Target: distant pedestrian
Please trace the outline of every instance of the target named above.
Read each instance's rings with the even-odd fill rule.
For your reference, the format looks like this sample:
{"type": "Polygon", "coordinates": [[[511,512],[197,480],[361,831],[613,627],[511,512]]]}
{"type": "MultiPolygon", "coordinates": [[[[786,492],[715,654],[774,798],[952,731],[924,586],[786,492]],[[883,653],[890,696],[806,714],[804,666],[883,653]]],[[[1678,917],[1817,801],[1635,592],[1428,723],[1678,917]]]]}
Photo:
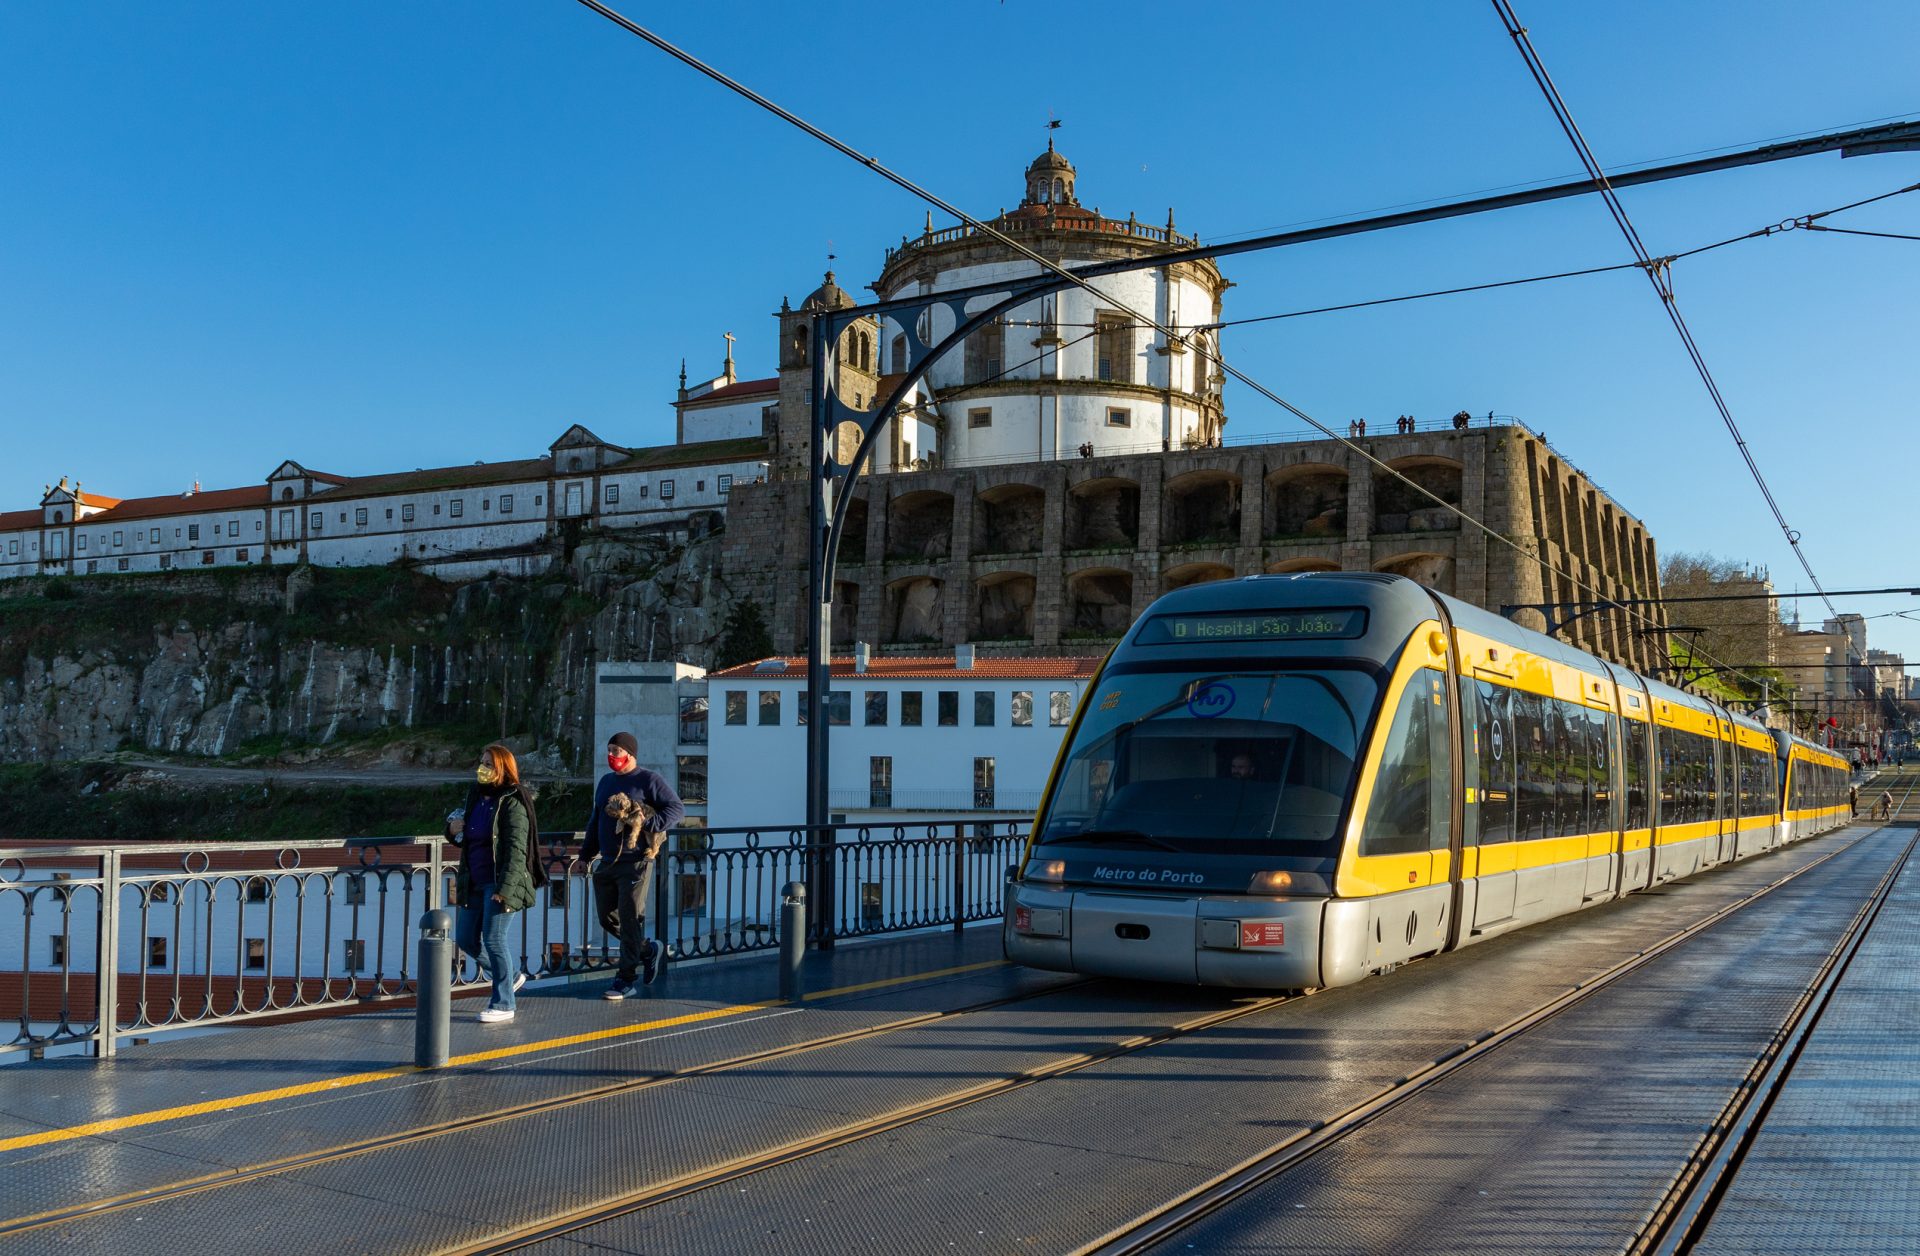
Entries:
{"type": "Polygon", "coordinates": [[[497,743],[483,749],[475,766],[475,781],[463,806],[448,819],[447,835],[462,849],[456,869],[456,944],[461,951],[476,957],[481,975],[492,982],[492,997],[477,1019],[490,1024],[514,1019],[516,992],[526,980],[507,938],[511,916],[533,905],[537,888],[548,880],[538,854],[538,827],[531,794],[522,784],[512,751],[497,743]]]}
{"type": "Polygon", "coordinates": [[[1363,437],[1366,435],[1366,420],[1362,418],[1356,421],[1356,435],[1363,437]]]}
{"type": "Polygon", "coordinates": [[[1858,810],[1858,788],[1857,784],[1850,784],[1849,789],[1849,800],[1850,816],[1857,818],[1858,810]]]}
{"type": "Polygon", "coordinates": [[[637,740],[628,732],[616,733],[607,746],[608,773],[598,782],[583,841],[581,860],[590,864],[597,854],[601,864],[592,873],[596,911],[602,927],[619,938],[620,956],[615,982],[603,993],[608,1000],[623,1000],[634,994],[636,976],[649,986],[658,976],[662,955],[661,943],[646,939],[646,917],[657,857],[668,831],[684,817],[684,804],[663,776],[637,763],[637,740]]]}
{"type": "Polygon", "coordinates": [[[1455,430],[1467,430],[1471,419],[1469,412],[1463,410],[1453,415],[1453,426],[1455,430]]]}
{"type": "Polygon", "coordinates": [[[1893,801],[1890,791],[1883,792],[1876,806],[1876,818],[1883,819],[1890,822],[1892,817],[1893,807],[1893,801]]]}

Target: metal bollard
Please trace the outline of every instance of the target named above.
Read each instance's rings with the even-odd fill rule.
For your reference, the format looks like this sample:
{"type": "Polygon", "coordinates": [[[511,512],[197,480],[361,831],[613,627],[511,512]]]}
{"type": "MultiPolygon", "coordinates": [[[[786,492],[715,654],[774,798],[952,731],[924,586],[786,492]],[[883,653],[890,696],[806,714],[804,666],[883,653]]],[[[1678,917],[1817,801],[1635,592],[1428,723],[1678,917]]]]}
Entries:
{"type": "Polygon", "coordinates": [[[424,913],[419,922],[414,1066],[421,1068],[437,1068],[445,1065],[450,1055],[450,1020],[455,943],[451,935],[453,923],[451,914],[442,908],[424,913]]]}
{"type": "Polygon", "coordinates": [[[789,882],[783,888],[780,912],[780,998],[795,1003],[801,999],[801,967],[806,944],[806,888],[803,882],[789,882]]]}

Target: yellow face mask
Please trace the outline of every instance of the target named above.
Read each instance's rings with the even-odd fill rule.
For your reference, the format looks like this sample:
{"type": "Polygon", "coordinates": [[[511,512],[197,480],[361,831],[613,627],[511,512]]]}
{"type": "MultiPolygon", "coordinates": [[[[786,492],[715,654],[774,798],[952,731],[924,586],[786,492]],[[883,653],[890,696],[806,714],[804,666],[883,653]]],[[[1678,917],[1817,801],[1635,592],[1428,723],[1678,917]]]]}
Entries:
{"type": "Polygon", "coordinates": [[[490,763],[482,763],[476,767],[475,773],[477,782],[482,786],[489,786],[497,782],[498,774],[490,763]]]}

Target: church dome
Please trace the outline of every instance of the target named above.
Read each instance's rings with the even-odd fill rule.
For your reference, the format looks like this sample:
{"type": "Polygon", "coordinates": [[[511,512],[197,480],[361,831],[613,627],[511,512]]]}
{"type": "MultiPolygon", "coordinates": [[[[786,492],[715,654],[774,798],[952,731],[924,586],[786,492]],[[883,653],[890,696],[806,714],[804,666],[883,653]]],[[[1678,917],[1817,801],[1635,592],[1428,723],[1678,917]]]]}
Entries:
{"type": "Polygon", "coordinates": [[[802,309],[841,309],[853,307],[858,303],[835,283],[835,272],[827,271],[822,285],[807,297],[802,304],[802,309]]]}
{"type": "Polygon", "coordinates": [[[1050,138],[1047,149],[1030,164],[1026,171],[1026,195],[1021,206],[1042,205],[1079,205],[1074,192],[1075,168],[1065,157],[1057,152],[1050,138]]]}

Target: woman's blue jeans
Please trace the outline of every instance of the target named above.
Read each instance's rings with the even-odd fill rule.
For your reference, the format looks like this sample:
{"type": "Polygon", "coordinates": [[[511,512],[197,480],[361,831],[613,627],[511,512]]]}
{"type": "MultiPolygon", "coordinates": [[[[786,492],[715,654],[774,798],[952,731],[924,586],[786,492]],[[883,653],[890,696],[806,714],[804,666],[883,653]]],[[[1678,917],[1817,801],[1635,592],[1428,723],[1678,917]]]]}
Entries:
{"type": "Polygon", "coordinates": [[[459,906],[456,922],[456,943],[460,950],[477,958],[481,975],[492,982],[493,992],[489,1008],[511,1010],[515,1009],[514,982],[519,973],[519,966],[508,944],[508,929],[513,913],[494,900],[494,883],[477,883],[471,886],[467,905],[459,906]]]}

